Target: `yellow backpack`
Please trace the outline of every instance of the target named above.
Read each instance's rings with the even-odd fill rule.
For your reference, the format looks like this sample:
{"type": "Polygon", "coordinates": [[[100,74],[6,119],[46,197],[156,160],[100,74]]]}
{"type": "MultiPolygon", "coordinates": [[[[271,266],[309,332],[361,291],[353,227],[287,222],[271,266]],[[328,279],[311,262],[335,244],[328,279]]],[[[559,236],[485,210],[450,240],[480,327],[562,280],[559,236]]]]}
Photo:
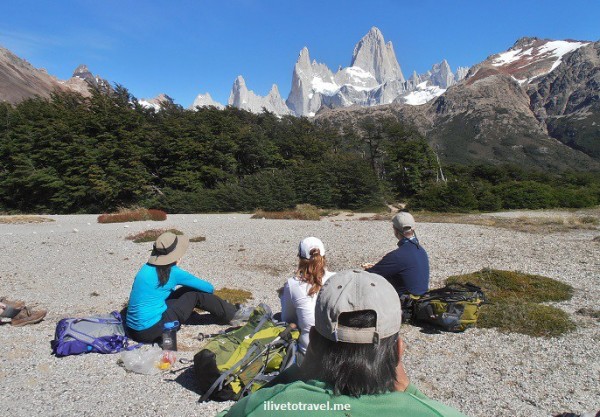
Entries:
{"type": "Polygon", "coordinates": [[[474,326],[477,321],[480,307],[483,303],[487,302],[484,294],[480,287],[469,283],[465,284],[450,284],[442,288],[431,290],[419,297],[412,296],[412,308],[411,321],[432,324],[447,331],[456,332],[461,332],[470,327],[474,326]]]}
{"type": "Polygon", "coordinates": [[[200,402],[211,400],[221,401],[236,400],[262,387],[281,372],[294,363],[297,343],[300,332],[293,327],[274,320],[269,306],[261,303],[252,313],[247,323],[239,328],[213,337],[194,357],[194,368],[197,382],[201,396],[200,402]]]}

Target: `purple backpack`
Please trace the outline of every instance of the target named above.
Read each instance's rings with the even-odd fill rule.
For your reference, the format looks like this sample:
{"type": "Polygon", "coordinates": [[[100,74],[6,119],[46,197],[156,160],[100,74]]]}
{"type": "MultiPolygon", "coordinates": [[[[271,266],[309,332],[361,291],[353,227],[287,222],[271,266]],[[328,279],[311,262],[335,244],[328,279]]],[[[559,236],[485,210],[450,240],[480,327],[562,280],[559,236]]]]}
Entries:
{"type": "Polygon", "coordinates": [[[115,353],[125,349],[129,350],[138,346],[128,347],[129,341],[125,334],[122,318],[118,311],[114,311],[108,315],[94,316],[83,318],[66,318],[59,321],[56,328],[55,335],[55,339],[51,341],[52,352],[59,357],[92,352],[103,353],[115,353]]]}

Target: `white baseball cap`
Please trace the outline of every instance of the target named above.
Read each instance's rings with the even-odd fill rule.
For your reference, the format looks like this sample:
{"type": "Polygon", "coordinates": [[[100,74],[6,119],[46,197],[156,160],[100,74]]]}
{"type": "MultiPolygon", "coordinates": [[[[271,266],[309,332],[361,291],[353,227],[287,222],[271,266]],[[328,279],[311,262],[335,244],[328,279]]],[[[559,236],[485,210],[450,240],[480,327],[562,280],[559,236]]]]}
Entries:
{"type": "Polygon", "coordinates": [[[311,259],[311,251],[314,249],[318,249],[321,256],[325,256],[325,249],[323,244],[321,240],[315,237],[307,237],[300,242],[298,252],[298,256],[305,259],[311,259]]]}

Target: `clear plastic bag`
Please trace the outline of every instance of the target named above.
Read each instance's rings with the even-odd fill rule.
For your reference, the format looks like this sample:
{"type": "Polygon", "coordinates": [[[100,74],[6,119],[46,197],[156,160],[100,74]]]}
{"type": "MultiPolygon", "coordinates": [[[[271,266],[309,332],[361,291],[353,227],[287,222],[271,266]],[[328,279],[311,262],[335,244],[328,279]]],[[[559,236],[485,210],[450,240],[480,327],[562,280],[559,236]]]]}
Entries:
{"type": "Polygon", "coordinates": [[[130,371],[141,374],[152,375],[160,372],[160,365],[163,354],[163,350],[156,345],[148,346],[143,346],[140,348],[127,351],[127,350],[121,352],[121,359],[125,368],[130,371]]]}

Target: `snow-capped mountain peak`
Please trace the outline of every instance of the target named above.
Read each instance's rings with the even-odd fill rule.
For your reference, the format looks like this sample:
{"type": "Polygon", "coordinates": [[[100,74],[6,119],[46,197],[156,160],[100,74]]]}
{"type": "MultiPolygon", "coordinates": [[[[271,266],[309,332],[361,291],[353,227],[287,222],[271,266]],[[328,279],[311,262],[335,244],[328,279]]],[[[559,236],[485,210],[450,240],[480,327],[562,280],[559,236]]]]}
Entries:
{"type": "Polygon", "coordinates": [[[229,105],[256,113],[260,113],[265,109],[268,111],[279,115],[290,114],[290,111],[281,97],[278,88],[274,83],[268,95],[263,97],[256,94],[247,88],[246,83],[243,77],[239,75],[234,82],[227,105],[229,105]]]}
{"type": "Polygon", "coordinates": [[[475,80],[493,73],[501,73],[510,75],[521,84],[530,83],[540,77],[548,74],[558,67],[561,63],[564,56],[590,43],[570,40],[552,40],[533,38],[521,38],[508,50],[499,54],[493,55],[473,69],[471,76],[475,80]],[[489,71],[480,71],[487,68],[489,71]]]}
{"type": "Polygon", "coordinates": [[[391,42],[386,42],[379,28],[373,27],[354,47],[350,67],[339,67],[335,73],[326,65],[312,59],[307,46],[301,49],[293,69],[291,90],[284,104],[276,87],[264,98],[247,89],[244,78],[240,76],[234,82],[228,104],[258,113],[264,108],[279,114],[294,114],[298,116],[313,116],[323,107],[371,106],[391,103],[395,101],[418,105],[427,97],[436,97],[447,88],[463,79],[467,70],[463,68],[453,74],[446,59],[435,65],[425,74],[419,75],[415,72],[410,80],[406,81],[399,65],[391,42]],[[416,94],[404,101],[400,98],[414,90],[416,94]]]}
{"type": "Polygon", "coordinates": [[[373,75],[379,84],[392,80],[399,80],[404,83],[404,78],[399,64],[396,58],[392,43],[390,41],[386,44],[382,33],[378,28],[373,27],[355,46],[351,63],[351,67],[359,67],[373,75]]]}
{"type": "Polygon", "coordinates": [[[152,108],[157,111],[161,111],[162,107],[168,104],[172,104],[174,102],[172,98],[165,94],[162,93],[152,99],[148,99],[142,98],[137,101],[142,106],[148,108],[152,108]]]}

